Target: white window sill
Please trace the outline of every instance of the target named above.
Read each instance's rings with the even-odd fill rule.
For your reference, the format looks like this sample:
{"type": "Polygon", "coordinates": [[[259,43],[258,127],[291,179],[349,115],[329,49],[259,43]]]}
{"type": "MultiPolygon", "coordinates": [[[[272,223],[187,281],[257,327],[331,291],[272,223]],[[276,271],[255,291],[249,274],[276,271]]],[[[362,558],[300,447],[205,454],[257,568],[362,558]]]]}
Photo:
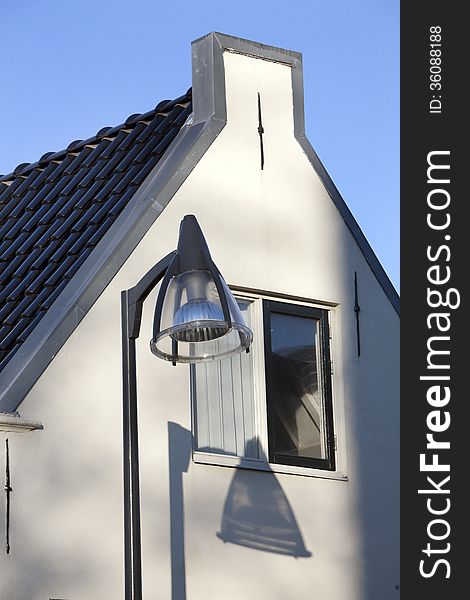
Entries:
{"type": "Polygon", "coordinates": [[[241,468],[293,475],[345,481],[349,481],[347,475],[339,471],[330,471],[319,469],[287,465],[273,464],[258,460],[252,459],[248,459],[232,456],[208,453],[205,452],[193,451],[193,462],[200,464],[204,464],[232,468],[241,468]]]}
{"type": "Polygon", "coordinates": [[[18,413],[0,413],[0,432],[13,432],[11,433],[26,432],[36,430],[42,430],[43,426],[40,422],[32,421],[20,417],[18,413]]]}

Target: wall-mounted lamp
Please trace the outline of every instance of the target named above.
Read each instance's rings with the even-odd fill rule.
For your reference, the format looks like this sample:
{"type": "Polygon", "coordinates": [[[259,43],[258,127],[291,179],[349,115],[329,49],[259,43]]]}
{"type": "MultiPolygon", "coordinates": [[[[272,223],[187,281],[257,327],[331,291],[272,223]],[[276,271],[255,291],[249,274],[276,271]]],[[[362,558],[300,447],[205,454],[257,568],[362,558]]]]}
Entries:
{"type": "Polygon", "coordinates": [[[219,271],[212,260],[204,237],[195,217],[191,215],[185,217],[181,223],[178,246],[163,279],[158,296],[155,311],[153,337],[150,344],[152,352],[158,357],[174,362],[198,362],[219,359],[241,351],[248,348],[252,338],[252,333],[245,325],[237,303],[219,271]]]}
{"type": "Polygon", "coordinates": [[[143,303],[149,294],[163,278],[155,309],[153,335],[150,343],[151,351],[157,356],[167,361],[192,363],[220,359],[248,349],[252,339],[252,332],[244,323],[238,304],[211,258],[204,236],[194,215],[186,215],[181,223],[177,249],[158,262],[134,287],[121,293],[123,380],[124,488],[125,600],[142,600],[140,512],[136,360],[135,340],[139,337],[143,303]]]}

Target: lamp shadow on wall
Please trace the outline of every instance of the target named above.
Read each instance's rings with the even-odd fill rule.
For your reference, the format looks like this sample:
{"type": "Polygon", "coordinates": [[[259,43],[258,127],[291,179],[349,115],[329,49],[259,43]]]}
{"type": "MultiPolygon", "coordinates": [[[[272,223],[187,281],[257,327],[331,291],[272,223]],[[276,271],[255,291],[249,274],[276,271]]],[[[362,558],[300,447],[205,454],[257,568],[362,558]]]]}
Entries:
{"type": "MultiPolygon", "coordinates": [[[[309,557],[313,555],[305,546],[301,532],[289,502],[282,488],[275,475],[271,470],[263,471],[257,471],[246,469],[236,469],[227,494],[222,517],[221,529],[216,536],[223,541],[262,551],[296,557],[309,557]]],[[[268,462],[263,454],[257,439],[253,438],[246,443],[245,456],[252,456],[251,447],[257,447],[260,460],[268,462]]]]}
{"type": "MultiPolygon", "coordinates": [[[[225,543],[231,543],[256,550],[296,557],[309,557],[313,555],[305,546],[302,535],[287,497],[272,471],[259,471],[237,468],[230,484],[223,511],[220,531],[216,533],[217,537],[225,543]]],[[[171,600],[186,600],[185,541],[183,473],[187,472],[190,464],[192,448],[192,435],[190,431],[173,422],[168,422],[169,470],[171,583],[171,600]]],[[[258,440],[254,438],[247,442],[245,455],[251,456],[253,445],[261,452],[258,440]]],[[[259,454],[261,461],[266,458],[259,454]]]]}

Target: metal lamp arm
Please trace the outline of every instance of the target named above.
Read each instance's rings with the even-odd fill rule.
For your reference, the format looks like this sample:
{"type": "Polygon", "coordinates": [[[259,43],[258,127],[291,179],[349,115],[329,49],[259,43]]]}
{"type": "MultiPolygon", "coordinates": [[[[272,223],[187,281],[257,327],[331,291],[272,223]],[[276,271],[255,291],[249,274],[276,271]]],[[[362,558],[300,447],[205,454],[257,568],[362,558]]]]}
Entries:
{"type": "Polygon", "coordinates": [[[169,266],[176,255],[176,251],[173,251],[162,259],[144,275],[137,284],[122,294],[126,294],[126,298],[128,321],[128,338],[135,339],[139,337],[143,306],[143,303],[149,294],[164,276],[169,266]]]}
{"type": "Polygon", "coordinates": [[[125,574],[125,600],[142,600],[141,534],[140,513],[138,430],[137,397],[136,356],[136,340],[139,336],[144,301],[152,290],[164,276],[176,254],[175,250],[161,260],[133,287],[121,292],[122,356],[123,392],[123,459],[124,491],[124,552],[125,574]]]}

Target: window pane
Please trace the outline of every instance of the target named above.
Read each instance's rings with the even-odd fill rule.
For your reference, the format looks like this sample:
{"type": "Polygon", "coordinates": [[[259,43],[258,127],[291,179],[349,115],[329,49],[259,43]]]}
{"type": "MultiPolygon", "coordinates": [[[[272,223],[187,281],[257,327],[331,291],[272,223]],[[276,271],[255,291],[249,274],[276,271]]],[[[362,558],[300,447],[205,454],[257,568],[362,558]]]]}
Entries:
{"type": "Polygon", "coordinates": [[[319,323],[316,319],[288,314],[277,313],[273,311],[271,315],[271,367],[272,437],[274,453],[287,456],[326,459],[325,437],[322,395],[319,332],[319,323]]]}
{"type": "MultiPolygon", "coordinates": [[[[195,447],[199,451],[231,455],[255,459],[259,458],[259,447],[255,419],[253,384],[252,354],[244,352],[227,359],[192,366],[192,388],[194,412],[195,447]]],[[[246,324],[250,328],[250,302],[237,300],[246,324]]]]}

